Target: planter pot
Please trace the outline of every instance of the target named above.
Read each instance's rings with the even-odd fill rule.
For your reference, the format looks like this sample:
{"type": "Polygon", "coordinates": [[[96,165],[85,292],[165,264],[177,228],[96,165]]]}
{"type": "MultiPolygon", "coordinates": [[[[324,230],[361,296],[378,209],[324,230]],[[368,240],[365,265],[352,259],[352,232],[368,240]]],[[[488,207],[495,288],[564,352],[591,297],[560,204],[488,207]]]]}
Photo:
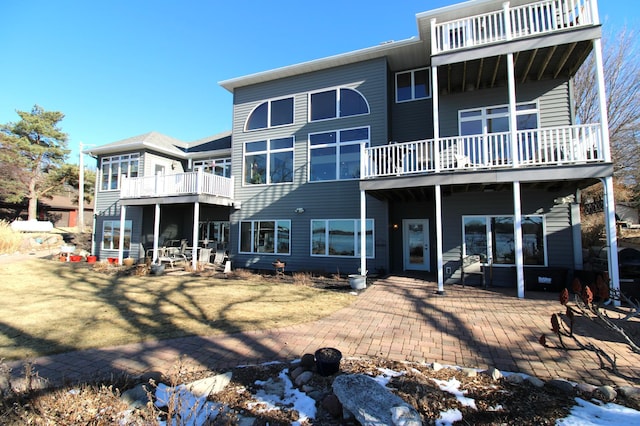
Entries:
{"type": "Polygon", "coordinates": [[[82,256],[76,255],[70,255],[70,261],[73,262],[80,262],[82,260],[82,256]]]}
{"type": "Polygon", "coordinates": [[[152,264],[150,268],[150,273],[153,275],[160,275],[164,274],[165,270],[165,266],[161,264],[152,264]]]}
{"type": "Polygon", "coordinates": [[[129,267],[134,265],[135,261],[135,259],[131,258],[124,258],[123,261],[123,265],[129,267]]]}
{"type": "Polygon", "coordinates": [[[118,258],[110,257],[108,257],[107,260],[109,264],[116,265],[118,262],[118,258]]]}
{"type": "Polygon", "coordinates": [[[320,348],[315,353],[315,357],[317,372],[322,376],[329,376],[334,374],[339,371],[339,366],[342,356],[341,352],[334,348],[320,348]]]}
{"type": "Polygon", "coordinates": [[[59,259],[62,262],[66,262],[67,260],[67,256],[65,255],[61,255],[60,254],[59,259]]]}
{"type": "Polygon", "coordinates": [[[91,255],[90,255],[86,257],[88,263],[96,263],[97,259],[97,256],[91,255]]]}
{"type": "Polygon", "coordinates": [[[352,274],[348,276],[349,280],[349,283],[352,289],[354,289],[358,290],[366,288],[366,276],[362,275],[354,274],[352,274]]]}

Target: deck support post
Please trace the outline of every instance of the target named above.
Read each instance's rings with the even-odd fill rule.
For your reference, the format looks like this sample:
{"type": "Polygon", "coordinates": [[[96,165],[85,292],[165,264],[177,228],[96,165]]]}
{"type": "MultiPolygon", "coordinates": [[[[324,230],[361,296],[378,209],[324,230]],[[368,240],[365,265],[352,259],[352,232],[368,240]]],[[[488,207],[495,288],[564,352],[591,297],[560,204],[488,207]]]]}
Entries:
{"type": "Polygon", "coordinates": [[[156,203],[155,205],[154,220],[154,225],[153,248],[153,257],[152,262],[154,263],[158,260],[159,240],[160,216],[160,204],[156,203]]]}
{"type": "Polygon", "coordinates": [[[435,207],[436,211],[435,213],[436,225],[435,223],[436,231],[437,271],[437,276],[438,294],[445,294],[444,288],[443,263],[443,249],[442,226],[442,208],[441,185],[437,184],[434,189],[435,195],[435,207]]]}
{"type": "Polygon", "coordinates": [[[519,298],[524,298],[525,289],[524,286],[524,275],[523,256],[522,225],[521,202],[521,190],[519,181],[513,181],[513,188],[514,210],[514,256],[516,268],[517,290],[519,298]]]}
{"type": "Polygon", "coordinates": [[[197,271],[198,253],[198,245],[199,237],[198,233],[199,229],[199,201],[194,201],[193,224],[193,228],[192,239],[193,243],[192,254],[192,265],[193,271],[197,271]]]}
{"type": "Polygon", "coordinates": [[[120,234],[119,238],[118,257],[118,265],[122,265],[123,258],[124,246],[125,226],[126,206],[121,204],[120,211],[120,234]]]}
{"type": "Polygon", "coordinates": [[[365,276],[367,275],[366,256],[367,256],[366,249],[366,193],[364,190],[360,190],[360,248],[360,275],[365,276]]]}

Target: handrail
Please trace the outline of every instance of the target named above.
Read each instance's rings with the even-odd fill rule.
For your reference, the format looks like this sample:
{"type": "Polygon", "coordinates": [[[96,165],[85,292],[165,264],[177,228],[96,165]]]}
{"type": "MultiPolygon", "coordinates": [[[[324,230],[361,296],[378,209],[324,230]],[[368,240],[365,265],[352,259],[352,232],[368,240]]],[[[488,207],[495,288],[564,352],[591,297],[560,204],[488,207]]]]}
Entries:
{"type": "Polygon", "coordinates": [[[120,194],[121,198],[157,197],[202,194],[233,198],[233,179],[199,171],[192,171],[183,173],[149,176],[137,177],[131,178],[123,177],[120,194]]]}
{"type": "Polygon", "coordinates": [[[446,137],[438,139],[437,144],[433,139],[415,141],[363,148],[363,178],[392,176],[465,170],[494,169],[516,167],[513,160],[513,151],[517,153],[517,167],[581,164],[591,162],[605,161],[600,128],[600,124],[587,124],[522,130],[516,132],[516,143],[513,147],[510,132],[446,137]]]}

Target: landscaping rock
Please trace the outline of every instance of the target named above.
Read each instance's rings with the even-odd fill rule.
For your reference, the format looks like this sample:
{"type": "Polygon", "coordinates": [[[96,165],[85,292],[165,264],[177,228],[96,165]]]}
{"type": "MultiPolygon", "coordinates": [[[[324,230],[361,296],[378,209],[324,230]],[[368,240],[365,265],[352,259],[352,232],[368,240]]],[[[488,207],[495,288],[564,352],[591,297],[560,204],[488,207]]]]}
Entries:
{"type": "Polygon", "coordinates": [[[617,393],[613,387],[609,386],[599,386],[594,393],[598,398],[605,402],[609,402],[613,401],[617,397],[617,393]]]}
{"type": "Polygon", "coordinates": [[[307,371],[310,371],[314,369],[315,365],[315,358],[313,354],[308,353],[304,354],[299,365],[307,371]]]}
{"type": "Polygon", "coordinates": [[[518,374],[511,374],[507,376],[506,375],[505,380],[509,383],[518,385],[523,383],[525,379],[524,379],[522,375],[518,374]]]}
{"type": "Polygon", "coordinates": [[[493,367],[492,367],[482,372],[492,378],[495,382],[496,381],[502,378],[503,376],[501,372],[497,369],[493,367]]]}
{"type": "Polygon", "coordinates": [[[580,383],[574,388],[578,391],[584,394],[589,395],[593,394],[593,392],[598,388],[595,386],[590,384],[584,383],[580,383]]]}
{"type": "Polygon", "coordinates": [[[202,379],[185,385],[188,391],[197,397],[207,397],[223,390],[231,381],[232,375],[231,371],[223,374],[219,374],[215,376],[202,379]]]}
{"type": "Polygon", "coordinates": [[[618,388],[618,393],[623,397],[635,400],[640,400],[640,388],[635,387],[631,386],[623,386],[618,388]]]}
{"type": "Polygon", "coordinates": [[[532,376],[530,376],[525,379],[525,381],[528,383],[537,388],[541,388],[543,387],[545,383],[541,380],[536,377],[532,376]]]}
{"type": "Polygon", "coordinates": [[[149,384],[141,383],[126,391],[121,394],[120,399],[129,405],[130,408],[141,408],[145,406],[149,400],[149,396],[147,392],[149,389],[149,384]]]}
{"type": "Polygon", "coordinates": [[[568,394],[573,393],[574,391],[574,385],[571,383],[565,380],[561,379],[554,379],[547,382],[548,385],[568,394]]]}
{"type": "Polygon", "coordinates": [[[301,366],[300,366],[291,371],[291,378],[294,380],[301,374],[305,371],[307,370],[301,366]]]}
{"type": "Polygon", "coordinates": [[[342,405],[337,397],[333,394],[328,394],[322,401],[322,406],[332,417],[336,418],[340,417],[343,411],[342,405]]]}
{"type": "Polygon", "coordinates": [[[435,371],[440,371],[440,370],[444,369],[444,366],[439,363],[435,362],[432,365],[432,369],[435,371]]]}
{"type": "Polygon", "coordinates": [[[477,375],[477,371],[476,369],[468,368],[462,368],[461,371],[466,377],[476,377],[477,375]]]}
{"type": "Polygon", "coordinates": [[[334,393],[342,405],[344,409],[353,414],[362,425],[421,425],[421,418],[417,411],[402,399],[381,385],[372,378],[361,374],[353,374],[351,375],[341,375],[335,378],[333,385],[334,393]],[[397,418],[394,422],[394,413],[397,418]]]}
{"type": "Polygon", "coordinates": [[[301,386],[309,382],[313,376],[313,372],[309,371],[306,371],[302,373],[295,379],[295,384],[300,387],[301,386]]]}

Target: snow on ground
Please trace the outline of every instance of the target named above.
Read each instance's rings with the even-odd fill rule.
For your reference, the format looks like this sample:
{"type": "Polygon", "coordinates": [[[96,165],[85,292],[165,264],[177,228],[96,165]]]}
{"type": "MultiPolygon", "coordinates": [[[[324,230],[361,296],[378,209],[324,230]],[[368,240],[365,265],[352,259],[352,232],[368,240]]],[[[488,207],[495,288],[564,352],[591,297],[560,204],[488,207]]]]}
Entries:
{"type": "MultiPolygon", "coordinates": [[[[556,426],[611,426],[623,424],[627,426],[640,426],[640,411],[612,403],[603,403],[596,400],[588,401],[575,397],[576,403],[567,417],[556,422],[556,426]]],[[[263,406],[265,411],[277,409],[278,405],[291,406],[300,413],[300,423],[308,419],[313,420],[316,414],[315,401],[303,392],[295,389],[287,374],[289,369],[285,368],[279,373],[280,387],[276,395],[267,391],[273,387],[266,386],[255,394],[256,404],[263,406]]],[[[181,419],[189,419],[188,425],[198,426],[205,424],[210,414],[212,418],[224,408],[203,398],[199,398],[189,393],[183,384],[174,389],[161,384],[156,391],[159,407],[168,402],[170,398],[179,398],[180,403],[176,404],[181,410],[181,419]]],[[[454,378],[447,381],[432,379],[442,390],[450,393],[455,396],[461,405],[476,408],[475,402],[472,398],[464,397],[465,391],[460,390],[460,382],[454,378]]],[[[463,414],[455,408],[441,413],[440,417],[436,421],[437,426],[451,426],[454,422],[463,420],[463,414]]],[[[380,374],[374,378],[381,386],[386,386],[392,378],[405,374],[405,372],[386,369],[380,369],[380,374]]],[[[268,382],[256,382],[263,385],[268,382]]]]}

